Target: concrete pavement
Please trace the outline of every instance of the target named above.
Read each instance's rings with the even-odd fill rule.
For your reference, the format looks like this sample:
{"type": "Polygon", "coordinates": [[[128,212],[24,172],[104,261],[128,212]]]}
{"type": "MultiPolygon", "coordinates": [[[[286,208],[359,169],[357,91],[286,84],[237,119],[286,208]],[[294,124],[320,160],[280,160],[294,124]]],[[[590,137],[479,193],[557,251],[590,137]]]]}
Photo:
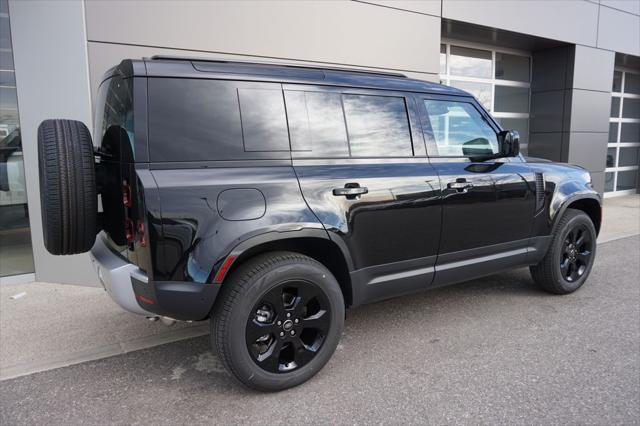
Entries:
{"type": "Polygon", "coordinates": [[[593,272],[585,286],[572,295],[556,296],[538,291],[525,268],[474,281],[349,310],[345,331],[334,357],[315,378],[296,388],[276,394],[261,394],[245,390],[234,382],[211,352],[205,336],[0,382],[0,425],[37,424],[387,424],[640,424],[640,257],[640,236],[615,240],[600,246],[593,272]]]}
{"type": "MultiPolygon", "coordinates": [[[[159,322],[151,323],[141,317],[125,312],[113,303],[101,288],[82,287],[44,283],[29,283],[31,284],[0,285],[0,380],[125,353],[208,333],[208,323],[178,324],[168,328],[159,322]],[[22,293],[27,294],[17,300],[10,297],[22,293]]],[[[599,239],[600,243],[631,235],[640,234],[640,196],[605,199],[604,223],[599,239]]]]}

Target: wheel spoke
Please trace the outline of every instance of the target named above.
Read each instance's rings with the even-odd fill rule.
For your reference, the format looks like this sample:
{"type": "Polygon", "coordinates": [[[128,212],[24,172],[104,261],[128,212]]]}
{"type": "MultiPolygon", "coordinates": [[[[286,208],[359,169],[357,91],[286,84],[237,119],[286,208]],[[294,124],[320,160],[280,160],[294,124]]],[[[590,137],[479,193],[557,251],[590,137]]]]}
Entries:
{"type": "Polygon", "coordinates": [[[309,328],[324,331],[328,330],[330,324],[329,313],[325,310],[320,310],[315,314],[303,319],[302,324],[304,328],[309,328]]]}
{"type": "Polygon", "coordinates": [[[587,250],[584,251],[578,254],[577,258],[582,264],[586,266],[588,263],[591,256],[591,252],[587,250]]]}
{"type": "Polygon", "coordinates": [[[586,234],[584,230],[581,230],[580,233],[579,237],[577,239],[575,244],[577,248],[583,247],[582,246],[586,239],[586,237],[585,239],[586,234]]]}
{"type": "Polygon", "coordinates": [[[277,331],[273,325],[274,324],[266,324],[260,323],[254,319],[248,322],[246,334],[248,343],[253,343],[259,338],[267,334],[274,333],[277,331]]]}
{"type": "Polygon", "coordinates": [[[283,290],[281,287],[277,287],[266,294],[262,299],[265,302],[272,306],[275,312],[277,317],[283,317],[285,312],[283,297],[283,290]]]}
{"type": "Polygon", "coordinates": [[[570,263],[569,259],[567,258],[563,258],[565,259],[561,262],[560,267],[562,271],[564,276],[567,277],[568,275],[568,271],[570,263]]]}
{"type": "Polygon", "coordinates": [[[282,341],[276,338],[269,348],[264,354],[260,356],[258,360],[260,364],[265,370],[273,372],[278,372],[280,363],[280,352],[282,348],[282,341]]]}
{"type": "Polygon", "coordinates": [[[312,350],[302,342],[301,338],[295,338],[292,342],[295,353],[294,359],[298,367],[302,366],[306,364],[314,358],[316,351],[312,350]]]}

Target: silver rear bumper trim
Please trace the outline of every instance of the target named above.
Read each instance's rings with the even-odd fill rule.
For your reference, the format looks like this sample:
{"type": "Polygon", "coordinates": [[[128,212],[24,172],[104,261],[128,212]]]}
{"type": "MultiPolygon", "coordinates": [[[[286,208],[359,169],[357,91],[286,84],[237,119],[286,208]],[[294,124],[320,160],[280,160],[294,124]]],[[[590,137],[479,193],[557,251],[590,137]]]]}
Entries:
{"type": "Polygon", "coordinates": [[[131,276],[146,284],[148,283],[148,278],[145,272],[141,270],[135,265],[126,261],[113,252],[109,248],[104,240],[105,237],[103,231],[97,235],[95,244],[90,252],[90,256],[93,266],[97,273],[100,281],[109,295],[119,306],[128,311],[137,314],[147,316],[154,316],[156,315],[145,310],[137,303],[131,280],[131,276]]]}

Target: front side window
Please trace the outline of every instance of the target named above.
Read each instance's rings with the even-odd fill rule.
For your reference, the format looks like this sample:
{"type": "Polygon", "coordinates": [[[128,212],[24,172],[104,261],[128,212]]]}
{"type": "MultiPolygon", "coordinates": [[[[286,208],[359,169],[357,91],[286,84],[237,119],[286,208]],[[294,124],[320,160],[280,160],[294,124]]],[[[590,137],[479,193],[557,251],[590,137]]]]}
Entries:
{"type": "Polygon", "coordinates": [[[499,146],[496,133],[486,122],[478,110],[471,103],[453,101],[437,100],[424,100],[428,118],[428,125],[425,130],[426,136],[432,138],[437,148],[437,156],[469,157],[495,154],[499,152],[499,146]]]}

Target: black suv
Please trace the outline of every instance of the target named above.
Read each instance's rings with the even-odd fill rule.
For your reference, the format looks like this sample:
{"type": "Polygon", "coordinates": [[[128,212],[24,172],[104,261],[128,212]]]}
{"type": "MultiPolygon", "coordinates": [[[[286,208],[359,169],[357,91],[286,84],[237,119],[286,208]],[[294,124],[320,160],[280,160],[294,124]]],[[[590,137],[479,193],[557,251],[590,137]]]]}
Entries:
{"type": "Polygon", "coordinates": [[[457,89],[392,74],[341,69],[158,57],[124,61],[106,73],[97,95],[94,141],[84,124],[70,120],[46,120],[38,128],[44,241],[51,254],[90,253],[100,280],[113,299],[125,309],[145,316],[197,321],[211,319],[212,342],[229,371],[243,384],[259,390],[280,390],[305,382],[323,367],[334,351],[342,333],[346,308],[463,281],[515,267],[529,266],[535,283],[556,294],[572,293],[584,283],[593,265],[601,219],[601,198],[591,185],[589,173],[582,168],[522,157],[517,131],[504,131],[471,95],[457,89]]]}

